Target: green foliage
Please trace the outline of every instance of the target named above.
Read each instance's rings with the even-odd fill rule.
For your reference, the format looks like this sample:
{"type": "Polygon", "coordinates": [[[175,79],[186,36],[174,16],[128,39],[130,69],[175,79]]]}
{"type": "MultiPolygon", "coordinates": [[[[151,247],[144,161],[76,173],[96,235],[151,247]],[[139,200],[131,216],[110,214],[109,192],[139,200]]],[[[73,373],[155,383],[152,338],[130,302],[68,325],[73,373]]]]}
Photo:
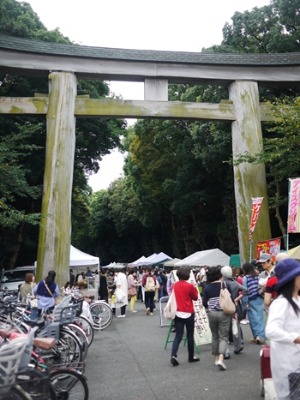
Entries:
{"type": "MultiPolygon", "coordinates": [[[[8,177],[0,181],[1,215],[1,224],[6,230],[0,229],[0,259],[13,266],[19,258],[23,264],[36,259],[36,253],[38,237],[38,231],[32,224],[38,223],[41,204],[41,187],[43,183],[43,177],[45,154],[46,123],[45,118],[14,116],[0,118],[0,147],[6,149],[7,143],[10,143],[10,152],[12,156],[7,162],[2,152],[0,163],[4,166],[8,177]],[[20,126],[24,126],[22,141],[22,147],[11,141],[19,132],[20,126]],[[18,222],[22,223],[22,234],[20,234],[18,222]],[[38,191],[33,193],[35,186],[38,191]],[[30,223],[31,229],[26,226],[30,223]]],[[[87,185],[88,176],[92,173],[98,171],[101,158],[120,143],[120,137],[126,126],[125,121],[113,119],[90,119],[78,118],[76,122],[76,144],[74,170],[72,208],[72,239],[77,246],[88,250],[89,241],[88,232],[89,209],[88,200],[91,190],[87,185]]],[[[58,29],[48,32],[28,3],[11,0],[0,0],[0,33],[25,38],[51,42],[72,44],[70,40],[62,35],[58,29]]],[[[28,77],[9,74],[0,74],[0,96],[27,96],[32,97],[36,93],[48,93],[48,79],[37,77],[28,77]]],[[[78,95],[88,95],[92,98],[100,98],[108,95],[109,89],[105,82],[78,80],[78,95]]]]}
{"type": "Polygon", "coordinates": [[[255,8],[251,11],[247,11],[243,13],[236,12],[232,18],[232,24],[226,23],[223,29],[223,38],[222,46],[226,46],[230,53],[232,48],[236,52],[259,53],[288,52],[299,51],[300,47],[299,36],[300,16],[300,5],[299,0],[273,0],[270,5],[259,8],[255,8]]]}
{"type": "Polygon", "coordinates": [[[0,173],[1,177],[0,184],[0,227],[8,227],[15,228],[19,223],[24,222],[36,224],[40,221],[40,215],[37,213],[26,214],[25,210],[19,210],[16,208],[17,204],[16,198],[18,197],[22,199],[26,198],[37,199],[40,195],[41,189],[36,186],[32,186],[28,183],[27,176],[30,172],[19,162],[27,160],[34,151],[38,150],[37,146],[24,143],[25,140],[39,129],[39,126],[33,127],[27,124],[23,126],[16,124],[17,133],[11,135],[4,138],[0,143],[0,173]]]}
{"type": "MultiPolygon", "coordinates": [[[[172,121],[139,121],[128,133],[125,139],[125,148],[128,152],[125,169],[126,179],[130,184],[137,201],[138,218],[144,230],[160,242],[160,252],[164,244],[164,251],[168,251],[175,256],[184,256],[195,250],[216,247],[220,247],[229,253],[237,252],[237,236],[232,166],[228,161],[232,158],[230,125],[225,123],[172,121]]],[[[299,51],[299,1],[276,0],[267,6],[242,13],[235,13],[230,24],[225,24],[223,32],[224,38],[221,44],[205,50],[207,52],[255,53],[299,51]]],[[[287,125],[264,126],[264,152],[256,159],[247,155],[247,162],[266,162],[271,211],[275,212],[278,219],[280,207],[286,203],[286,196],[280,193],[286,193],[286,177],[297,174],[298,130],[295,129],[297,118],[291,114],[285,122],[289,119],[295,121],[289,135],[287,125]],[[295,150],[291,154],[291,145],[295,150]]],[[[228,98],[228,92],[225,88],[209,85],[180,85],[169,85],[169,99],[173,101],[191,101],[216,103],[228,98]]],[[[273,101],[286,95],[297,96],[297,88],[292,86],[288,88],[260,88],[261,99],[273,101]]],[[[114,197],[114,206],[120,214],[114,213],[122,220],[120,194],[114,197]]],[[[118,232],[126,242],[125,230],[118,228],[118,232]]],[[[122,227],[131,226],[125,217],[122,227]]],[[[155,240],[151,239],[152,247],[151,252],[155,251],[155,240]]],[[[111,209],[107,208],[107,215],[112,216],[111,209]]],[[[144,253],[141,248],[136,257],[144,253]]]]}

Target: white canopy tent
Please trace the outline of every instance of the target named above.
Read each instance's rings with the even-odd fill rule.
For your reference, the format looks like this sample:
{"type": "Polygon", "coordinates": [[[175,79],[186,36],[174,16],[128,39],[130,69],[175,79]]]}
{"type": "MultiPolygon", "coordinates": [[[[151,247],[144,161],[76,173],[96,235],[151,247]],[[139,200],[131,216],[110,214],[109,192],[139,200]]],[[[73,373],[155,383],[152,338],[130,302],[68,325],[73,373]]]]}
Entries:
{"type": "Polygon", "coordinates": [[[212,249],[210,250],[198,251],[180,261],[174,264],[176,267],[181,266],[190,266],[194,267],[198,266],[198,267],[206,265],[209,266],[220,265],[222,266],[229,265],[230,257],[219,249],[212,249]]]}
{"type": "Polygon", "coordinates": [[[86,267],[90,266],[91,267],[95,267],[99,268],[99,257],[93,256],[83,252],[71,245],[70,248],[70,259],[69,264],[70,268],[75,267],[86,267]]]}
{"type": "MultiPolygon", "coordinates": [[[[99,257],[93,256],[83,252],[71,245],[70,248],[70,254],[69,267],[71,268],[90,267],[94,267],[96,266],[98,270],[99,268],[100,263],[99,261],[99,257]]],[[[35,263],[35,267],[37,263],[37,261],[36,260],[35,263]]],[[[84,270],[84,268],[81,269],[84,270]]]]}
{"type": "Polygon", "coordinates": [[[119,263],[113,262],[105,266],[103,266],[100,268],[107,269],[122,269],[126,267],[127,266],[122,263],[119,263]]]}
{"type": "Polygon", "coordinates": [[[128,264],[130,266],[137,266],[142,265],[142,263],[147,259],[144,255],[142,256],[138,259],[128,264]]]}
{"type": "Polygon", "coordinates": [[[287,252],[289,257],[297,260],[300,260],[300,245],[294,248],[292,248],[287,252]]]}
{"type": "Polygon", "coordinates": [[[163,263],[164,261],[171,260],[171,257],[166,254],[162,252],[153,255],[146,259],[146,265],[153,265],[163,263]]]}
{"type": "Polygon", "coordinates": [[[165,262],[163,261],[171,260],[172,258],[166,254],[162,252],[158,253],[154,253],[148,257],[142,256],[138,259],[135,261],[128,264],[128,265],[132,267],[137,266],[149,266],[159,264],[165,262]]]}
{"type": "Polygon", "coordinates": [[[163,263],[163,266],[166,267],[171,267],[175,266],[176,263],[182,260],[178,258],[174,258],[174,259],[169,260],[163,263]]]}
{"type": "Polygon", "coordinates": [[[143,256],[141,257],[137,260],[129,264],[131,266],[141,266],[150,265],[152,264],[152,260],[157,256],[157,253],[153,253],[153,254],[147,257],[143,256]]]}

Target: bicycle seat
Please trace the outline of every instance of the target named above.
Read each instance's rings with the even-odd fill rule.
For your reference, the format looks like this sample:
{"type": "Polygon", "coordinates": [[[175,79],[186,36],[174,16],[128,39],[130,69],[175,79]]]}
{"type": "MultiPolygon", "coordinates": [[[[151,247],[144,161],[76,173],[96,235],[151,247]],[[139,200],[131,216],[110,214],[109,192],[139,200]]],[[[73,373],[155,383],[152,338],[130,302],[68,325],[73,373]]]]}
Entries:
{"type": "Polygon", "coordinates": [[[38,338],[34,338],[34,346],[41,348],[45,350],[48,350],[54,347],[56,343],[56,342],[55,338],[48,338],[36,337],[38,338]]]}

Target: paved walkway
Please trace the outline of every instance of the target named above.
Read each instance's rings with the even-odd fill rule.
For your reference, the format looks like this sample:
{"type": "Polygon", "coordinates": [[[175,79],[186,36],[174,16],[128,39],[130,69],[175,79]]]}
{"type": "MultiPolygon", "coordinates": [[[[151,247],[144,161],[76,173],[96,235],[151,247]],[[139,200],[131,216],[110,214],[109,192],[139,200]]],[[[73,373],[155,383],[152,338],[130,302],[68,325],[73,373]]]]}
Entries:
{"type": "Polygon", "coordinates": [[[158,308],[153,316],[146,316],[143,303],[137,302],[137,314],[127,314],[125,318],[114,318],[110,327],[100,332],[96,332],[95,339],[89,350],[87,362],[86,373],[90,390],[90,400],[147,400],[151,399],[164,400],[182,399],[187,400],[260,400],[260,372],[259,355],[260,347],[249,342],[251,335],[249,325],[243,326],[245,341],[244,351],[238,355],[232,354],[231,360],[226,360],[227,371],[220,371],[215,367],[210,345],[201,346],[200,357],[201,361],[197,363],[187,363],[187,350],[182,344],[178,353],[179,367],[172,367],[170,363],[171,344],[168,344],[167,350],[163,349],[169,328],[160,326],[158,308]]]}

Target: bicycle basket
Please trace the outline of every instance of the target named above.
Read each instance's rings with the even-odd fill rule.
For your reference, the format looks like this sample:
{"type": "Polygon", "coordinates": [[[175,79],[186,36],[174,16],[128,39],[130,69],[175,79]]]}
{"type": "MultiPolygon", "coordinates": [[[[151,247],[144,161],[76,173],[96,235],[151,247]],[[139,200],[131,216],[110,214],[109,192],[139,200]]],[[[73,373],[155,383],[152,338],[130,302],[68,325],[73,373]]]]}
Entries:
{"type": "Polygon", "coordinates": [[[74,321],[76,317],[77,309],[78,309],[77,305],[70,305],[70,306],[63,308],[60,313],[60,318],[59,323],[62,325],[66,325],[74,322],[74,321]]]}
{"type": "Polygon", "coordinates": [[[12,341],[8,345],[3,345],[0,349],[0,386],[1,394],[9,391],[11,386],[14,384],[21,357],[28,340],[27,336],[23,338],[19,338],[12,341]]]}
{"type": "Polygon", "coordinates": [[[59,340],[60,334],[60,323],[58,322],[53,322],[46,326],[46,331],[45,329],[46,335],[46,336],[43,335],[43,337],[48,337],[54,338],[57,340],[59,340]]]}
{"type": "Polygon", "coordinates": [[[60,320],[60,318],[61,310],[66,307],[70,305],[70,302],[72,297],[73,296],[69,295],[65,297],[61,300],[61,301],[54,309],[53,314],[53,318],[54,322],[59,322],[60,320]]]}
{"type": "Polygon", "coordinates": [[[85,362],[76,362],[74,363],[70,362],[68,363],[56,364],[52,366],[49,366],[50,371],[54,371],[58,369],[69,369],[74,370],[82,374],[84,374],[85,370],[85,362]]]}
{"type": "Polygon", "coordinates": [[[22,354],[20,358],[20,362],[18,367],[18,371],[20,371],[27,368],[31,360],[31,357],[33,349],[33,342],[36,332],[38,328],[37,327],[33,327],[35,328],[32,328],[27,336],[27,340],[26,345],[22,354]]]}

